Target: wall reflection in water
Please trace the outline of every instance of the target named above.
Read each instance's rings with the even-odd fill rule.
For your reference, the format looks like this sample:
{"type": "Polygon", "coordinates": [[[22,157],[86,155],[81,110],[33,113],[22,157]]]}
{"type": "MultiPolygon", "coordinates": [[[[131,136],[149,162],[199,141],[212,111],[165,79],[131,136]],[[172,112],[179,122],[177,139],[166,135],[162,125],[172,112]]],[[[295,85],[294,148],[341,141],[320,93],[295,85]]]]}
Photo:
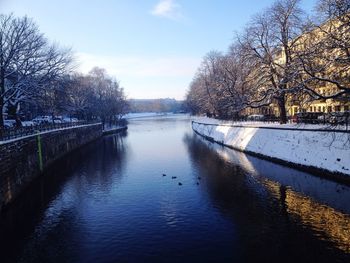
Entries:
{"type": "MultiPolygon", "coordinates": [[[[100,139],[73,152],[60,160],[52,166],[39,178],[31,184],[21,195],[0,217],[0,248],[1,262],[14,262],[18,260],[19,251],[25,249],[24,254],[29,253],[33,253],[40,241],[45,241],[47,237],[40,234],[50,231],[44,227],[56,227],[62,236],[66,234],[73,235],[77,233],[68,233],[70,228],[70,224],[76,221],[77,214],[75,212],[80,209],[74,205],[82,202],[86,193],[82,192],[83,189],[90,189],[91,194],[99,190],[109,192],[116,184],[122,180],[124,166],[128,155],[126,154],[127,148],[122,137],[126,137],[126,133],[118,135],[113,135],[106,137],[100,139]],[[38,238],[32,240],[28,243],[28,236],[37,236],[38,238]],[[67,180],[70,178],[74,178],[74,180],[67,180]],[[87,188],[83,186],[90,185],[87,188]]],[[[67,255],[63,255],[61,260],[65,260],[67,255]]],[[[59,239],[56,245],[59,247],[59,239]]],[[[25,260],[25,255],[21,260],[25,260]]]]}
{"type": "MultiPolygon", "coordinates": [[[[187,135],[184,139],[188,146],[189,153],[192,159],[192,163],[206,175],[206,180],[214,205],[218,207],[222,213],[234,220],[242,220],[241,226],[247,226],[242,232],[247,247],[255,249],[260,246],[266,249],[265,243],[281,248],[284,241],[293,247],[293,242],[300,243],[294,247],[305,245],[305,250],[320,246],[307,241],[309,236],[304,233],[296,233],[302,229],[309,233],[317,239],[329,244],[328,248],[334,247],[346,253],[350,253],[350,187],[286,167],[266,161],[235,151],[214,143],[208,142],[196,135],[194,137],[187,135]],[[257,230],[263,232],[256,235],[257,230]],[[280,247],[275,241],[281,242],[280,247]],[[263,236],[265,231],[268,236],[263,236]],[[254,238],[260,240],[255,242],[254,238]]],[[[303,254],[302,249],[298,248],[300,254],[303,254]]]]}

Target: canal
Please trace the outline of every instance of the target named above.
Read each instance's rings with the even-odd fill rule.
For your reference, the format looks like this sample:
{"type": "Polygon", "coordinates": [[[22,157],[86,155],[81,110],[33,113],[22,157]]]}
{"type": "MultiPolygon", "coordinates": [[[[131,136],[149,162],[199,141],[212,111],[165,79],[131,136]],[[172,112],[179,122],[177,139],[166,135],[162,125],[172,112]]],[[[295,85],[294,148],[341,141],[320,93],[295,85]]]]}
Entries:
{"type": "Polygon", "coordinates": [[[13,205],[2,214],[0,220],[0,262],[7,262],[234,262],[350,262],[350,187],[341,184],[237,152],[203,140],[192,132],[188,115],[171,116],[135,119],[130,121],[128,131],[124,134],[106,136],[78,150],[58,162],[28,188],[13,205]]]}

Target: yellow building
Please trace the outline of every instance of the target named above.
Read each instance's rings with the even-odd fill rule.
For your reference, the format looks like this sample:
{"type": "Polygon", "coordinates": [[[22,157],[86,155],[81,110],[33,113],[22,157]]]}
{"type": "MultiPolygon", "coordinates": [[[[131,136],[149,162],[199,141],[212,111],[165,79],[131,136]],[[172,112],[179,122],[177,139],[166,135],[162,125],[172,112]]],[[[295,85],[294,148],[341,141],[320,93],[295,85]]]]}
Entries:
{"type": "MultiPolygon", "coordinates": [[[[334,42],[328,42],[330,38],[327,39],[328,34],[332,34],[334,39],[338,38],[345,42],[349,39],[349,36],[345,37],[343,35],[349,35],[348,27],[344,27],[339,19],[334,19],[328,21],[310,32],[303,34],[298,40],[297,48],[301,50],[301,52],[311,47],[315,49],[318,47],[321,48],[317,51],[323,55],[312,57],[313,53],[310,55],[313,65],[322,68],[320,75],[320,77],[327,76],[341,84],[344,87],[350,88],[350,68],[349,61],[340,62],[338,58],[344,58],[349,59],[349,55],[344,50],[339,48],[339,42],[337,47],[330,45],[334,42]]],[[[288,96],[286,104],[288,113],[291,117],[292,116],[299,112],[321,112],[325,113],[350,111],[350,96],[348,93],[336,98],[320,99],[315,100],[306,92],[302,94],[288,96]]],[[[338,93],[340,91],[335,83],[317,80],[309,81],[309,86],[322,96],[331,96],[338,93]]]]}

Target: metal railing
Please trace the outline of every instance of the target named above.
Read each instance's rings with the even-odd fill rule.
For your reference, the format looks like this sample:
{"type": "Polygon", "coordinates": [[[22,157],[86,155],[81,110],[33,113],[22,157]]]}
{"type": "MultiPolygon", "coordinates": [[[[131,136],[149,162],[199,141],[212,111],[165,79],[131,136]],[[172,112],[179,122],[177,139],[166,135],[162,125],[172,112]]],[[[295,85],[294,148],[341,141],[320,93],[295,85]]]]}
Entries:
{"type": "Polygon", "coordinates": [[[270,123],[275,123],[280,121],[278,117],[272,117],[254,118],[249,118],[249,116],[240,116],[242,117],[228,118],[224,119],[218,118],[214,118],[216,119],[224,121],[229,121],[233,123],[251,122],[255,122],[270,123]]]}
{"type": "Polygon", "coordinates": [[[41,132],[54,130],[66,128],[74,127],[91,124],[96,124],[101,123],[98,121],[80,121],[76,122],[56,123],[48,123],[37,125],[20,127],[4,128],[0,128],[0,141],[3,141],[17,138],[21,137],[35,134],[41,132]]]}
{"type": "Polygon", "coordinates": [[[303,115],[297,115],[291,118],[291,122],[297,123],[316,124],[320,124],[332,127],[345,127],[347,131],[348,130],[350,123],[350,116],[349,112],[336,112],[332,113],[324,113],[313,117],[307,114],[303,115]]]}
{"type": "MultiPolygon", "coordinates": [[[[308,113],[299,115],[289,116],[287,118],[288,122],[292,123],[305,124],[320,124],[329,126],[334,127],[339,126],[346,127],[346,128],[350,127],[350,112],[335,112],[333,113],[328,113],[313,115],[308,113]]],[[[222,119],[218,119],[220,120],[229,121],[233,123],[255,122],[268,123],[276,123],[280,122],[280,118],[273,116],[265,116],[253,118],[250,116],[241,116],[241,117],[222,119]]]]}
{"type": "MultiPolygon", "coordinates": [[[[231,127],[235,127],[252,129],[256,128],[260,129],[277,130],[303,131],[329,132],[338,133],[343,133],[350,134],[350,130],[344,128],[339,126],[325,126],[321,128],[317,126],[306,126],[308,127],[302,126],[267,126],[259,125],[259,123],[252,124],[246,125],[246,122],[228,123],[209,123],[194,121],[192,121],[192,125],[195,124],[207,126],[212,126],[216,127],[218,126],[231,127]]],[[[264,122],[259,122],[262,123],[264,122]]]]}

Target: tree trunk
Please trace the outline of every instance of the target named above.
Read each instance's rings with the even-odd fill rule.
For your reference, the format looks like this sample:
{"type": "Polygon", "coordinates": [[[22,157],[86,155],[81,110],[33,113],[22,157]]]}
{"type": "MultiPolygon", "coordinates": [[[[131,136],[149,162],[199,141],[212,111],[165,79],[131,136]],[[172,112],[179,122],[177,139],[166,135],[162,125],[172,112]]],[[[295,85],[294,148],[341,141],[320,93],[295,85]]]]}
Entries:
{"type": "MultiPolygon", "coordinates": [[[[5,73],[3,68],[1,68],[0,71],[0,128],[1,130],[4,126],[3,107],[4,109],[4,98],[3,98],[5,91],[5,73]]],[[[0,60],[1,64],[2,66],[2,61],[1,61],[0,60]]],[[[1,59],[2,60],[2,57],[1,59]]]]}
{"type": "Polygon", "coordinates": [[[16,107],[15,105],[15,113],[16,127],[18,128],[22,127],[22,124],[19,113],[20,109],[20,103],[17,103],[16,107]]]}
{"type": "Polygon", "coordinates": [[[3,101],[3,99],[0,95],[0,130],[4,127],[4,123],[3,110],[4,106],[3,101]]]}
{"type": "Polygon", "coordinates": [[[0,140],[2,139],[4,130],[4,125],[3,110],[4,105],[3,103],[3,99],[0,95],[0,140]]]}
{"type": "Polygon", "coordinates": [[[287,123],[287,119],[285,103],[285,95],[283,94],[276,100],[278,101],[278,105],[280,117],[280,123],[283,124],[287,123]]]}

